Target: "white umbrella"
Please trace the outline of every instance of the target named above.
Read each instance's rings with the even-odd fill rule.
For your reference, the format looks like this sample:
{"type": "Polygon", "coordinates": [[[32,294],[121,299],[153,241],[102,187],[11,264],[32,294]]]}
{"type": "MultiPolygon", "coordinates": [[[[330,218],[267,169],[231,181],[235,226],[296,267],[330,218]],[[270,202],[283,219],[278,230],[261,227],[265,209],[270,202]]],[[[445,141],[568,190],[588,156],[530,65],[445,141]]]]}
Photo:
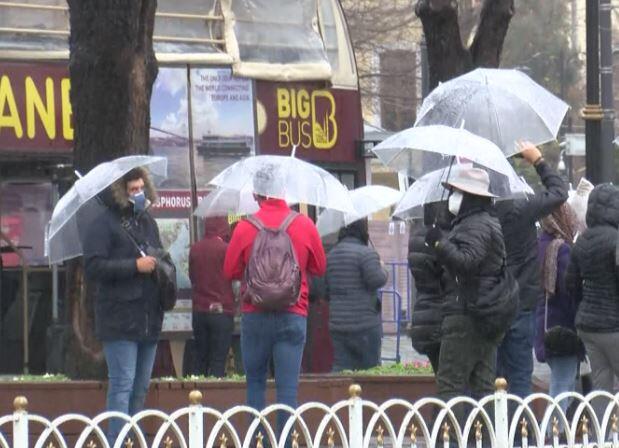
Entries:
{"type": "Polygon", "coordinates": [[[99,164],[78,180],[60,199],[53,210],[52,217],[46,229],[45,242],[45,255],[49,257],[49,263],[56,263],[82,255],[82,247],[79,235],[77,215],[82,208],[89,207],[88,211],[94,215],[99,207],[93,199],[102,191],[132,169],[139,167],[147,167],[152,175],[165,178],[167,174],[167,161],[165,157],[137,155],[123,157],[99,164]]]}
{"type": "MultiPolygon", "coordinates": [[[[473,164],[457,164],[450,168],[444,168],[425,175],[413,183],[406,192],[396,207],[393,216],[404,219],[409,218],[421,218],[424,216],[423,209],[424,204],[442,201],[448,198],[449,192],[443,187],[442,183],[457,170],[465,168],[470,168],[473,164]]],[[[490,192],[497,196],[496,201],[508,199],[524,198],[526,194],[534,193],[532,189],[525,181],[518,177],[514,170],[508,177],[485,169],[489,172],[490,182],[490,192]]]]}
{"type": "Polygon", "coordinates": [[[214,178],[209,184],[224,189],[240,192],[247,191],[268,197],[283,199],[289,204],[302,203],[327,208],[331,208],[346,212],[355,212],[347,190],[335,177],[325,170],[317,166],[291,156],[280,156],[263,155],[245,158],[227,168],[214,178]]]}
{"type": "Polygon", "coordinates": [[[405,172],[411,177],[417,179],[428,173],[448,166],[455,162],[464,161],[472,162],[483,167],[491,169],[507,176],[513,174],[513,169],[502,152],[495,144],[464,129],[455,128],[439,125],[409,128],[388,138],[373,148],[374,152],[380,160],[395,171],[405,172]]]}
{"type": "Polygon", "coordinates": [[[442,125],[460,127],[464,122],[464,128],[497,144],[507,157],[519,152],[516,143],[520,140],[526,140],[538,145],[555,139],[569,106],[563,101],[535,82],[525,74],[519,71],[508,69],[477,69],[441,84],[435,88],[423,102],[415,126],[442,125]]]}
{"type": "Polygon", "coordinates": [[[255,213],[259,210],[259,204],[255,201],[252,190],[247,187],[240,191],[224,188],[217,188],[209,192],[200,202],[194,211],[194,215],[201,217],[210,217],[234,215],[247,215],[255,213]]]}
{"type": "Polygon", "coordinates": [[[377,185],[370,185],[358,188],[349,192],[350,198],[355,209],[354,213],[344,213],[338,210],[328,209],[324,210],[319,216],[316,224],[320,235],[324,236],[333,233],[357,220],[367,217],[374,213],[391,206],[398,202],[402,196],[402,192],[385,186],[377,185]]]}

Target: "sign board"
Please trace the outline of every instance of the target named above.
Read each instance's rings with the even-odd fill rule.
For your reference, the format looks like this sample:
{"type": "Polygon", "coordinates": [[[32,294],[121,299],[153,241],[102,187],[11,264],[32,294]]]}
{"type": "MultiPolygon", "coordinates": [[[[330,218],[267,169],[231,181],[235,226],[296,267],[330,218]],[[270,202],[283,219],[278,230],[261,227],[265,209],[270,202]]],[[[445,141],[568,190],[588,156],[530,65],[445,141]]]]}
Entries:
{"type": "Polygon", "coordinates": [[[323,162],[353,162],[357,160],[357,143],[363,135],[359,92],[350,90],[328,88],[322,83],[279,83],[263,81],[256,81],[256,116],[258,135],[259,154],[288,155],[295,144],[297,148],[297,156],[307,160],[323,162]]]}
{"type": "Polygon", "coordinates": [[[70,83],[67,65],[61,64],[1,63],[0,68],[0,152],[57,153],[71,153],[74,135],[72,121],[72,112],[70,98],[70,83]]]}
{"type": "Polygon", "coordinates": [[[565,136],[566,147],[565,145],[566,155],[571,156],[586,156],[586,148],[585,133],[567,133],[565,136]]]}

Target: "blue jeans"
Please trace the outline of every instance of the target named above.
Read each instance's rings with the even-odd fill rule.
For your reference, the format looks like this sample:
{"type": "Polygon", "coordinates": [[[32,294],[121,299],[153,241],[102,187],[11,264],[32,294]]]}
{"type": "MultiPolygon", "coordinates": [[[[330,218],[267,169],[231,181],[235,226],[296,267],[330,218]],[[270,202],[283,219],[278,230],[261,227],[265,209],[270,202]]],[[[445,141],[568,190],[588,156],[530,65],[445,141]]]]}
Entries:
{"type": "Polygon", "coordinates": [[[361,331],[349,332],[331,331],[334,353],[333,372],[340,372],[344,370],[363,370],[380,365],[382,330],[381,325],[361,331]]]}
{"type": "MultiPolygon", "coordinates": [[[[108,369],[108,375],[107,410],[121,412],[131,416],[143,409],[144,404],[149,385],[157,347],[157,341],[140,342],[124,340],[108,341],[103,343],[103,349],[108,369]]],[[[113,418],[109,423],[107,437],[110,444],[114,443],[124,423],[121,419],[113,418]]]]}
{"type": "Polygon", "coordinates": [[[497,356],[497,376],[505,378],[508,382],[510,393],[523,398],[531,394],[532,390],[531,380],[533,369],[533,359],[532,354],[535,329],[535,313],[530,310],[526,311],[520,311],[501,343],[498,349],[497,356]]]}
{"type": "MultiPolygon", "coordinates": [[[[241,348],[247,384],[247,404],[255,409],[260,411],[266,407],[266,384],[269,361],[273,359],[277,403],[285,404],[293,408],[297,408],[297,393],[302,356],[306,337],[306,317],[295,314],[283,312],[257,312],[243,314],[241,324],[241,348]]],[[[278,427],[280,432],[289,416],[285,413],[278,413],[278,427]]]]}
{"type": "MultiPolygon", "coordinates": [[[[570,392],[575,390],[579,362],[578,358],[575,354],[574,356],[550,357],[546,359],[551,371],[549,391],[550,396],[555,397],[561,393],[566,392],[570,392]]],[[[563,400],[560,404],[562,410],[566,412],[569,404],[569,400],[563,400]]]]}

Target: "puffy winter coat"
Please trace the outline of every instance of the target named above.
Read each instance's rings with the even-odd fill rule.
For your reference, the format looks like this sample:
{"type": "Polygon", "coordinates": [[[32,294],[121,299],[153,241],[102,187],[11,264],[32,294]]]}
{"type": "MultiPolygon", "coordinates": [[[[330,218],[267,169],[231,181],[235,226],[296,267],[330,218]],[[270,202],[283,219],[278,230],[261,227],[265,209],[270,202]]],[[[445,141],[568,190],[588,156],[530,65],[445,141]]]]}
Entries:
{"type": "Polygon", "coordinates": [[[442,321],[442,307],[445,300],[455,300],[453,281],[437,260],[434,251],[425,245],[425,236],[427,232],[427,227],[421,226],[411,232],[409,243],[408,265],[414,279],[416,291],[411,319],[410,335],[413,347],[420,353],[427,353],[437,349],[440,344],[440,329],[442,321]]]}
{"type": "Polygon", "coordinates": [[[445,315],[466,314],[466,302],[475,303],[479,295],[492,291],[494,287],[500,283],[502,276],[506,254],[502,231],[498,219],[490,214],[490,207],[479,205],[473,196],[465,195],[461,210],[453,223],[453,227],[448,237],[441,240],[435,250],[439,261],[445,266],[456,283],[456,296],[445,301],[443,309],[445,315]]]}
{"type": "MultiPolygon", "coordinates": [[[[157,223],[147,211],[135,217],[132,206],[128,202],[123,188],[119,182],[114,184],[110,190],[101,195],[102,204],[95,204],[78,215],[83,248],[85,274],[95,298],[95,334],[101,341],[122,340],[156,340],[159,336],[163,319],[163,312],[159,302],[156,283],[152,274],[144,274],[137,271],[136,259],[140,257],[138,250],[121,225],[121,220],[132,226],[132,231],[144,241],[157,248],[162,248],[157,223]]],[[[148,199],[154,202],[155,197],[153,185],[146,179],[145,193],[148,199]]]]}
{"type": "Polygon", "coordinates": [[[376,251],[366,245],[359,239],[350,236],[344,238],[335,245],[327,255],[327,271],[326,276],[327,294],[329,298],[329,326],[331,331],[350,332],[365,330],[381,324],[380,304],[377,294],[377,290],[386,284],[387,278],[387,273],[380,263],[379,257],[376,251]]]}
{"type": "Polygon", "coordinates": [[[619,284],[615,259],[615,251],[619,221],[619,189],[611,184],[603,184],[596,187],[589,196],[586,220],[588,228],[577,240],[572,250],[566,280],[568,290],[572,291],[578,306],[576,317],[576,327],[582,330],[592,332],[619,332],[619,284]]]}
{"type": "Polygon", "coordinates": [[[520,296],[520,310],[532,310],[542,298],[542,292],[538,260],[538,247],[536,222],[549,214],[568,199],[567,185],[558,174],[547,163],[542,161],[535,168],[544,187],[543,191],[524,199],[498,202],[497,207],[498,214],[502,229],[507,253],[507,266],[519,284],[520,296]]]}

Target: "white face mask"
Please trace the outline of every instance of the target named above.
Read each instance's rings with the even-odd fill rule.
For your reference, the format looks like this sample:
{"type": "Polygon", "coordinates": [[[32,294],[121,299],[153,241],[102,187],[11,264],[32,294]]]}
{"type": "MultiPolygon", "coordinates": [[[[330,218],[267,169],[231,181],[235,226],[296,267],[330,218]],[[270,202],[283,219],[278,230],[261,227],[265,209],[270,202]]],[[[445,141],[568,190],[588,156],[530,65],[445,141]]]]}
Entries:
{"type": "Polygon", "coordinates": [[[464,195],[459,191],[454,190],[449,197],[448,202],[448,210],[452,215],[457,216],[460,210],[464,195]]]}

